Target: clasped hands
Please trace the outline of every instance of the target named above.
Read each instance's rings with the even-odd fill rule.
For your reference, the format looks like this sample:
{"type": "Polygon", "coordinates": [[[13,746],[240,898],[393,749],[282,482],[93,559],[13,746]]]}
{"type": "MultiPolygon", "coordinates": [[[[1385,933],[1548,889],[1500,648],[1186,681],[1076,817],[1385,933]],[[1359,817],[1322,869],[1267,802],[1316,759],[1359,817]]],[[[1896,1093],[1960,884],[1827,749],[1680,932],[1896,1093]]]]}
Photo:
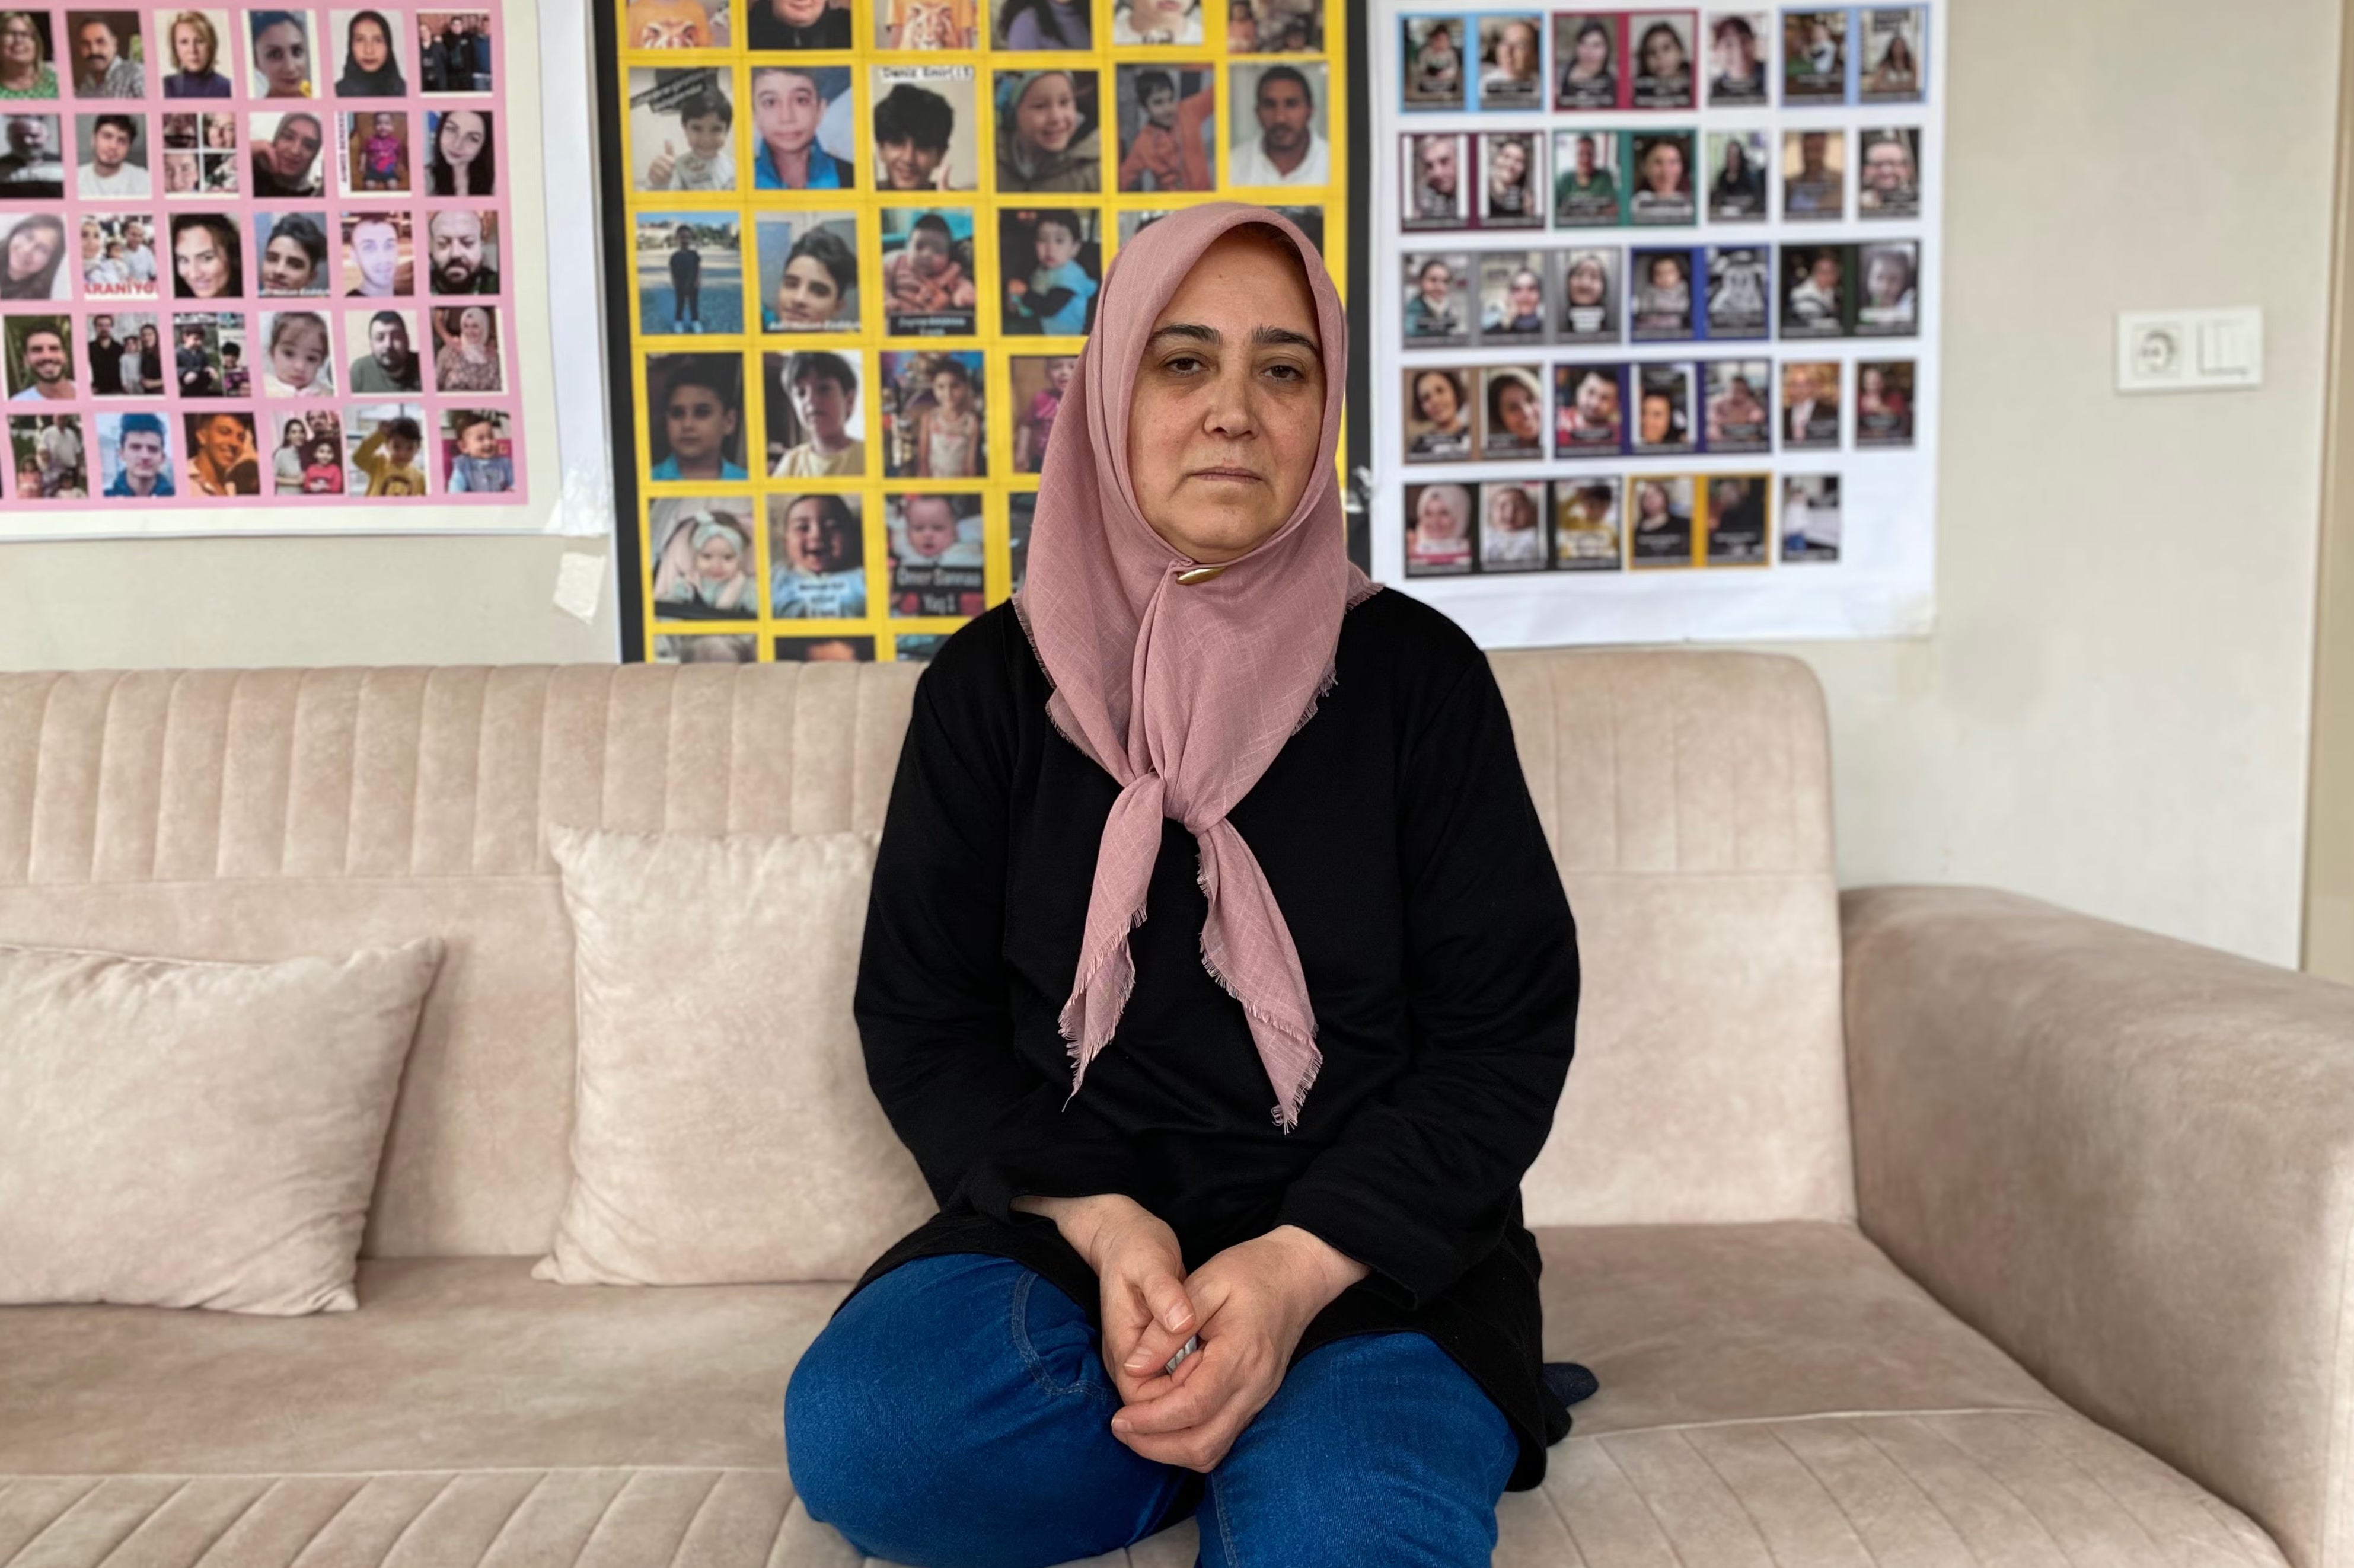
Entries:
{"type": "Polygon", "coordinates": [[[1142,1457],[1207,1473],[1280,1387],[1298,1340],[1316,1314],[1368,1270],[1309,1231],[1288,1224],[1224,1250],[1188,1276],[1172,1227],[1133,1200],[1117,1194],[1075,1199],[1021,1198],[1016,1207],[1047,1214],[1100,1277],[1103,1360],[1125,1404],[1110,1418],[1113,1434],[1142,1457]],[[1195,1334],[1200,1347],[1168,1372],[1166,1363],[1195,1334]]]}

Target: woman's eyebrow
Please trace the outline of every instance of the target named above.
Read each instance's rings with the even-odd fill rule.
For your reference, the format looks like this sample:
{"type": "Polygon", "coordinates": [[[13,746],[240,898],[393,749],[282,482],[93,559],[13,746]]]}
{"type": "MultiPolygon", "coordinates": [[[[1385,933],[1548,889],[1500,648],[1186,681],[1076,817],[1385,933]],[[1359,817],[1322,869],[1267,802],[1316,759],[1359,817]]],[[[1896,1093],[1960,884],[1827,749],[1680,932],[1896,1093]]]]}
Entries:
{"type": "MultiPolygon", "coordinates": [[[[1259,346],[1298,346],[1315,354],[1319,346],[1315,339],[1289,329],[1263,324],[1253,331],[1251,342],[1259,346]]],[[[1148,341],[1148,349],[1165,337],[1175,337],[1215,345],[1223,343],[1223,334],[1216,329],[1198,323],[1172,323],[1156,330],[1148,341]]]]}

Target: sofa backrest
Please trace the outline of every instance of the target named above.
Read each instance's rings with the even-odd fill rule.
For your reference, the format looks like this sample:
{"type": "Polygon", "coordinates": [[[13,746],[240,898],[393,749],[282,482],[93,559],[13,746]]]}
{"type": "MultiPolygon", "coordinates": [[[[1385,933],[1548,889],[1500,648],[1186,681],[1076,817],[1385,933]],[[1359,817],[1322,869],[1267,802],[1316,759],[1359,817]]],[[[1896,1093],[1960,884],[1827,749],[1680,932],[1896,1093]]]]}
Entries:
{"type": "MultiPolygon", "coordinates": [[[[544,829],[552,822],[634,830],[822,832],[880,826],[917,666],[465,666],[0,673],[0,940],[245,960],[339,951],[437,931],[451,942],[407,1070],[363,1244],[367,1255],[536,1253],[545,1247],[566,1187],[574,1030],[569,932],[544,829]]],[[[1577,910],[1587,977],[1579,1052],[1552,1141],[1524,1186],[1532,1224],[1842,1216],[1852,1213],[1838,1019],[1838,948],[1819,691],[1796,662],[1730,653],[1500,654],[1523,760],[1577,910]]]]}

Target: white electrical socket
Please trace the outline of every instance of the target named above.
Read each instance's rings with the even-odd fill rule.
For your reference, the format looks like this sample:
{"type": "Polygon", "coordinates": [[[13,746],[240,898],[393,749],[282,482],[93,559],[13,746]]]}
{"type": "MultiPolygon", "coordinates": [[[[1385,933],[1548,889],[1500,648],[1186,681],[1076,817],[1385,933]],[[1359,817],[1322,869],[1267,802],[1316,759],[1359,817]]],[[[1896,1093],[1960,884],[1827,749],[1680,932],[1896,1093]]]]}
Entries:
{"type": "Polygon", "coordinates": [[[2263,370],[2263,323],[2260,307],[2120,313],[2116,322],[2116,383],[2119,392],[2212,391],[2261,386],[2263,370]]]}

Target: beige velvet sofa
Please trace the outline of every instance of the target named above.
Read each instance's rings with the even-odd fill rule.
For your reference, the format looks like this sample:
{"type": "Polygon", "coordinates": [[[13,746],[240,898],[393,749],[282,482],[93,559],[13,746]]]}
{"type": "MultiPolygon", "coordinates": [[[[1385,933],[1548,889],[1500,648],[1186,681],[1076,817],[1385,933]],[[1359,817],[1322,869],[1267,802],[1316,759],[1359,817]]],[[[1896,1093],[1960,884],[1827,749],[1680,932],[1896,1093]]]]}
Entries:
{"type": "MultiPolygon", "coordinates": [[[[1824,705],[1806,666],[1777,657],[1683,651],[1498,654],[1524,766],[1578,916],[1587,990],[1577,1054],[1552,1139],[1524,1185],[1544,1252],[1548,1350],[1599,1374],[1541,1490],[1504,1498],[1497,1563],[1623,1568],[2273,1563],[2354,1568],[2354,991],[1980,888],[1835,888],[1824,705]]],[[[915,669],[780,665],[169,671],[0,674],[0,939],[249,960],[443,935],[450,943],[407,1068],[366,1228],[355,1311],[288,1319],[112,1305],[0,1308],[0,1563],[16,1568],[555,1564],[748,1568],[854,1563],[847,1543],[795,1505],[781,1445],[784,1386],[844,1287],[564,1287],[530,1278],[565,1192],[573,1025],[568,932],[545,825],[810,832],[879,826],[915,669]]],[[[1165,1568],[1193,1561],[1190,1520],[1124,1554],[1165,1568]]]]}

